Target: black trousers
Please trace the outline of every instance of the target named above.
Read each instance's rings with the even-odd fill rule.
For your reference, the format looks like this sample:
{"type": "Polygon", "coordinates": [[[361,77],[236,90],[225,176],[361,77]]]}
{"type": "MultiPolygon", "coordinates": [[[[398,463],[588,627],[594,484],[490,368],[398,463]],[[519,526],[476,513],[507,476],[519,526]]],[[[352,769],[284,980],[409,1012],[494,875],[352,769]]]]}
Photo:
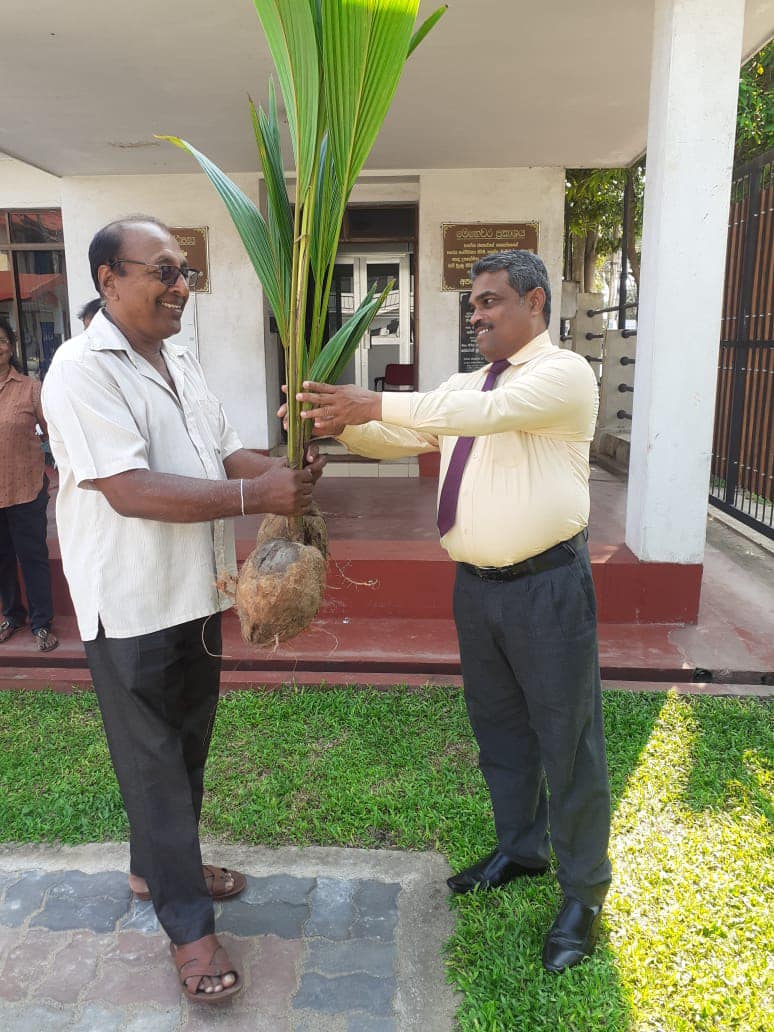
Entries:
{"type": "Polygon", "coordinates": [[[527,866],[543,866],[549,858],[549,835],[558,860],[558,879],[564,894],[592,906],[603,902],[612,872],[607,853],[610,819],[610,798],[603,725],[596,625],[596,605],[587,548],[584,542],[566,566],[506,582],[485,581],[458,565],[454,594],[454,609],[460,645],[466,705],[480,751],[479,763],[490,792],[499,847],[510,858],[527,866]]]}
{"type": "Polygon", "coordinates": [[[215,931],[213,907],[203,876],[198,830],[203,794],[203,779],[218,699],[221,644],[221,617],[217,614],[137,637],[122,639],[105,637],[101,625],[97,639],[84,644],[102,715],[111,756],[130,824],[130,870],[147,881],[159,920],[175,946],[191,942],[215,931]]]}
{"type": "Polygon", "coordinates": [[[26,622],[28,614],[22,600],[17,571],[17,560],[21,567],[29,608],[30,625],[33,632],[50,628],[53,617],[53,607],[47,537],[48,478],[44,475],[42,487],[36,498],[26,503],[0,508],[0,595],[4,619],[17,626],[21,626],[26,622]]]}

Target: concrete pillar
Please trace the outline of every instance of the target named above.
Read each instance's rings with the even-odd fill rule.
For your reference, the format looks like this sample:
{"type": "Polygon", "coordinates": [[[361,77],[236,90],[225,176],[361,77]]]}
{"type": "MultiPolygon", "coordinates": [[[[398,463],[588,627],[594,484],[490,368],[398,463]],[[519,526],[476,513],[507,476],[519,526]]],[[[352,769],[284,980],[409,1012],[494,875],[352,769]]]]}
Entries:
{"type": "Polygon", "coordinates": [[[725,252],[745,2],[741,0],[656,0],[651,81],[641,282],[625,542],[640,559],[654,562],[701,563],[704,549],[725,252]]]}

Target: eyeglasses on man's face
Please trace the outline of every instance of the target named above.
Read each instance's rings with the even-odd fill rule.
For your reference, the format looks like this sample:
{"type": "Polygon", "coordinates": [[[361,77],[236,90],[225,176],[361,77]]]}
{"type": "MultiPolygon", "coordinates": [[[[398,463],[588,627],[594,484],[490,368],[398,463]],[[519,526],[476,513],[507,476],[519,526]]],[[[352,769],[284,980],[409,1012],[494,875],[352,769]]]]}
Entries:
{"type": "Polygon", "coordinates": [[[183,278],[189,289],[194,289],[201,275],[200,271],[186,266],[179,267],[174,265],[149,263],[130,259],[112,259],[108,264],[112,268],[120,264],[131,264],[140,265],[155,270],[161,282],[167,287],[171,287],[175,285],[179,277],[183,278]]]}

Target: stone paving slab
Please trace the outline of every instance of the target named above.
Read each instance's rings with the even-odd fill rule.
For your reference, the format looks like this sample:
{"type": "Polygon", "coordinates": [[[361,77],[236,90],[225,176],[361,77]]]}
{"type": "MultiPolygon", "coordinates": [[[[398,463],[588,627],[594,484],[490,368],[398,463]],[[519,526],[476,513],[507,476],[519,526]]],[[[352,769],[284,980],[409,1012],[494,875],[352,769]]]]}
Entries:
{"type": "Polygon", "coordinates": [[[152,904],[134,900],[127,886],[128,850],[125,845],[99,844],[72,848],[0,845],[0,1032],[231,1032],[447,1032],[453,1028],[456,999],[445,978],[441,949],[454,930],[445,881],[450,869],[438,854],[345,849],[271,849],[204,843],[207,860],[245,871],[248,885],[240,896],[216,905],[216,932],[244,977],[245,989],[229,1003],[215,1007],[192,1003],[182,997],[165,935],[159,927],[152,904]]]}

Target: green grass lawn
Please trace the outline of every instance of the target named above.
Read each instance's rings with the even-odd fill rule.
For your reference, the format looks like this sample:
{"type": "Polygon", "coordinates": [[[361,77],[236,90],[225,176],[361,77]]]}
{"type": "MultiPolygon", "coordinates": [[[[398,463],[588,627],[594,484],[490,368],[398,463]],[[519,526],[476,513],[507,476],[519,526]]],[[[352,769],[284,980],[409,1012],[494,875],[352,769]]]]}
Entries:
{"type": "MultiPolygon", "coordinates": [[[[774,1009],[772,964],[774,881],[771,820],[774,813],[774,725],[771,706],[757,702],[609,692],[605,704],[614,813],[611,849],[615,873],[600,944],[593,960],[557,979],[540,968],[542,941],[559,901],[553,876],[516,883],[498,892],[453,900],[458,927],[446,954],[450,979],[463,993],[459,1019],[465,1032],[698,1032],[772,1032],[774,1009]]],[[[458,690],[294,691],[232,694],[220,706],[208,770],[203,832],[244,843],[341,845],[442,851],[456,869],[493,846],[493,829],[485,787],[476,767],[476,751],[458,690]]],[[[101,730],[95,696],[0,693],[0,840],[77,842],[126,838],[127,827],[101,730]]]]}

